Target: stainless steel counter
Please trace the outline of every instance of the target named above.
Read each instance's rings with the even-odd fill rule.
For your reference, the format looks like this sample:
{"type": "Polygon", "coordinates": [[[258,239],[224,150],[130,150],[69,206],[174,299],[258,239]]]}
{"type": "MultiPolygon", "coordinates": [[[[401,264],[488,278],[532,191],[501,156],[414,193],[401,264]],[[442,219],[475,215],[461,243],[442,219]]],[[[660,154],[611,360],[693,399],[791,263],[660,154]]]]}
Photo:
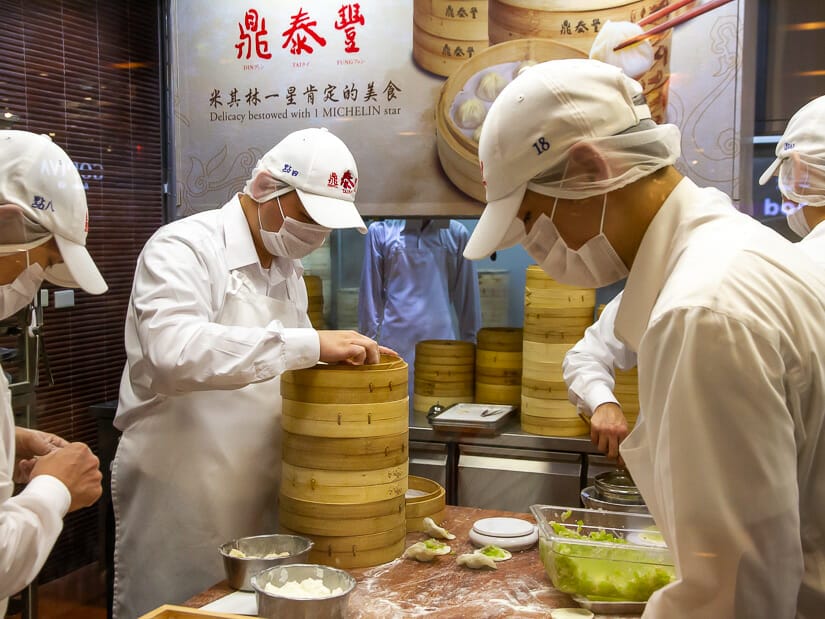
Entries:
{"type": "Polygon", "coordinates": [[[517,416],[513,415],[499,434],[494,435],[482,434],[470,431],[448,432],[433,429],[427,419],[426,414],[411,410],[410,417],[410,441],[422,441],[442,443],[458,443],[470,445],[540,450],[598,455],[600,453],[592,443],[589,436],[571,437],[555,437],[543,436],[527,433],[521,430],[517,416]]]}

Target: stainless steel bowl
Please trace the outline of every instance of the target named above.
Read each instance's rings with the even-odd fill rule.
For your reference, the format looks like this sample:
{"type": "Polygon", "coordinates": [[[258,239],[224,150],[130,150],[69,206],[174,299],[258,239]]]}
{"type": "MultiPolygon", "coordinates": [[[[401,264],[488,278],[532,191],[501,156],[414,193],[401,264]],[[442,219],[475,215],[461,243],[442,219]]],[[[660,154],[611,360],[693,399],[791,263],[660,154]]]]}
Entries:
{"type": "Polygon", "coordinates": [[[300,536],[281,534],[271,534],[258,536],[239,538],[226,543],[219,547],[229,585],[233,588],[245,591],[253,591],[250,578],[255,574],[269,568],[286,564],[299,563],[306,561],[309,552],[313,545],[312,540],[300,536]],[[233,557],[228,554],[233,548],[244,553],[247,557],[233,557]],[[288,552],[288,556],[277,558],[261,558],[270,554],[288,552]]]}
{"type": "Polygon", "coordinates": [[[305,564],[293,564],[274,567],[253,576],[252,585],[256,593],[258,615],[266,619],[281,619],[285,617],[292,619],[338,619],[347,617],[348,599],[356,583],[354,578],[345,571],[323,565],[305,564]],[[292,598],[266,593],[265,588],[268,583],[280,587],[290,581],[300,582],[308,578],[323,580],[323,585],[332,590],[341,587],[342,593],[322,598],[292,598]]]}
{"type": "Polygon", "coordinates": [[[588,486],[581,491],[581,499],[583,504],[586,508],[610,511],[646,514],[650,512],[644,504],[638,505],[619,503],[615,503],[608,501],[602,499],[594,486],[588,486]]]}

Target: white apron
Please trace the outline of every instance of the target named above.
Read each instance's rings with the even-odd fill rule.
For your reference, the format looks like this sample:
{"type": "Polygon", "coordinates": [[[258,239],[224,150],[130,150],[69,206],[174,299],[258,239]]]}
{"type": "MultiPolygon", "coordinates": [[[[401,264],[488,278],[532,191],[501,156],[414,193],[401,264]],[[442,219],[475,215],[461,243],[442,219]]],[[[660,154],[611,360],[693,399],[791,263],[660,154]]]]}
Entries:
{"type": "MultiPolygon", "coordinates": [[[[167,398],[155,413],[131,425],[121,437],[112,469],[112,496],[117,525],[116,532],[114,615],[117,619],[134,619],[162,604],[182,602],[225,578],[218,545],[237,537],[277,532],[277,507],[281,462],[281,402],[278,377],[239,389],[199,391],[167,398]]],[[[236,285],[230,285],[223,308],[216,322],[226,325],[262,327],[277,319],[287,328],[299,327],[298,309],[293,303],[258,294],[240,273],[235,273],[236,285]]]]}

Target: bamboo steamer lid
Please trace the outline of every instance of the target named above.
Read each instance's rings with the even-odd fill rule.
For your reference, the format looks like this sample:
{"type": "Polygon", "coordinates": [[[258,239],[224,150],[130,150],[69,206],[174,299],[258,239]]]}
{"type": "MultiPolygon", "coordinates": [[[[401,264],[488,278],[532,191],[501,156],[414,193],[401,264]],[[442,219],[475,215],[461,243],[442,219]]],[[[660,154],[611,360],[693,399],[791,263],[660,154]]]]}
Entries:
{"type": "Polygon", "coordinates": [[[438,524],[444,521],[446,507],[445,496],[445,489],[435,481],[426,478],[415,476],[409,476],[409,489],[405,500],[406,504],[406,525],[407,531],[424,531],[423,518],[430,517],[438,524]]]}
{"type": "Polygon", "coordinates": [[[510,352],[521,351],[523,338],[523,330],[520,328],[496,327],[481,328],[477,333],[477,356],[480,351],[497,351],[510,352]]]}
{"type": "Polygon", "coordinates": [[[392,435],[372,437],[330,438],[294,434],[284,431],[282,438],[282,461],[299,467],[344,470],[358,470],[387,468],[405,463],[408,459],[408,431],[392,435]]]}
{"type": "Polygon", "coordinates": [[[330,503],[354,503],[380,501],[404,494],[407,488],[407,464],[382,469],[359,471],[341,471],[298,467],[282,461],[281,493],[290,497],[303,500],[330,503]]]}
{"type": "Polygon", "coordinates": [[[474,359],[475,347],[473,343],[460,340],[453,340],[442,339],[438,340],[421,340],[415,344],[416,357],[428,355],[439,358],[457,359],[459,360],[467,358],[474,359]]]}
{"type": "Polygon", "coordinates": [[[344,364],[329,365],[319,364],[311,368],[284,372],[281,376],[281,393],[284,399],[323,404],[381,403],[405,399],[408,395],[407,383],[408,377],[407,364],[400,358],[382,354],[379,364],[352,366],[344,364]]]}
{"type": "Polygon", "coordinates": [[[436,108],[436,144],[438,157],[445,173],[455,186],[467,195],[481,202],[486,202],[486,194],[482,182],[478,158],[477,144],[461,130],[451,117],[450,110],[459,93],[465,90],[469,81],[475,76],[498,65],[528,61],[540,62],[565,58],[585,58],[587,54],[576,48],[544,38],[533,38],[510,41],[495,45],[476,53],[457,67],[450,75],[442,87],[436,108]]]}

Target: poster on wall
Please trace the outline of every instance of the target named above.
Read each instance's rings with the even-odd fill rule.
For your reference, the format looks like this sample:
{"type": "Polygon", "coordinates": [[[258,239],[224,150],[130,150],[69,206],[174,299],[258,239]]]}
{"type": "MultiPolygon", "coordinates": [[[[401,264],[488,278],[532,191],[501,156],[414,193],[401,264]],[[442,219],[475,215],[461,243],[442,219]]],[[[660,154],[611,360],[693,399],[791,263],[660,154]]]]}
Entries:
{"type": "MultiPolygon", "coordinates": [[[[325,127],[340,137],[354,154],[359,170],[358,206],[364,215],[420,215],[479,216],[484,198],[477,156],[478,135],[488,108],[502,88],[530,65],[547,60],[584,57],[606,20],[637,21],[669,3],[665,0],[592,0],[575,4],[517,0],[312,0],[228,1],[206,4],[193,0],[172,0],[170,12],[172,88],[174,103],[175,190],[179,216],[219,206],[241,189],[258,159],[288,133],[307,127],[325,127]]],[[[680,170],[704,185],[713,185],[733,195],[738,172],[736,78],[739,68],[738,5],[734,3],[654,39],[655,63],[639,78],[656,119],[677,124],[684,130],[680,170]]]]}

